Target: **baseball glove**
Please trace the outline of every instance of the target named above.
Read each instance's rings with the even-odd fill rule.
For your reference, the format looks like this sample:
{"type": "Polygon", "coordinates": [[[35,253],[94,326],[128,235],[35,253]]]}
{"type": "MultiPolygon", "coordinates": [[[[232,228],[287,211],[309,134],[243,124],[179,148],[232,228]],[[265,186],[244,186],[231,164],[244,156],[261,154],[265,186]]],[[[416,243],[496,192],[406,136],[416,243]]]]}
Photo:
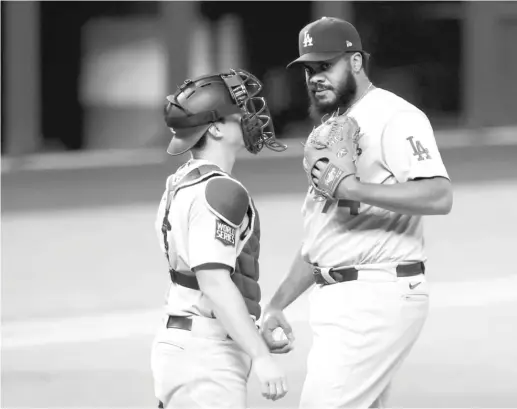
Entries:
{"type": "Polygon", "coordinates": [[[355,161],[357,156],[355,143],[359,133],[359,127],[356,121],[352,118],[344,115],[333,116],[321,125],[313,130],[304,146],[304,156],[303,165],[308,177],[309,182],[313,187],[317,195],[326,199],[333,199],[337,188],[340,182],[348,176],[356,173],[355,161]],[[316,184],[311,174],[316,163],[321,160],[327,163],[319,179],[316,184]]]}

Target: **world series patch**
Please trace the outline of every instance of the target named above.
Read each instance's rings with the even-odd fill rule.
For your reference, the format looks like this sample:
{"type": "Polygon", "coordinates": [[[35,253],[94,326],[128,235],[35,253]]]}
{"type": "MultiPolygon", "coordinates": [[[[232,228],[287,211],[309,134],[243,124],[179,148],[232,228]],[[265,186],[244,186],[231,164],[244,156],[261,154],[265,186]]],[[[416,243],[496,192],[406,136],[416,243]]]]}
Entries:
{"type": "Polygon", "coordinates": [[[235,246],[236,229],[223,221],[219,219],[220,220],[216,220],[215,238],[223,243],[224,245],[235,246]]]}

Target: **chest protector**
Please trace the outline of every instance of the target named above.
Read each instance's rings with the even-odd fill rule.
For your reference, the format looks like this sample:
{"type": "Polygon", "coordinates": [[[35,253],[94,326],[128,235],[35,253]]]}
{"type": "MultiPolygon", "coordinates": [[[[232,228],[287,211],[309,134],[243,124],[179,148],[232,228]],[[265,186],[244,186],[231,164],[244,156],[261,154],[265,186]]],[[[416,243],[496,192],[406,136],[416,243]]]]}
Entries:
{"type": "MultiPolygon", "coordinates": [[[[244,298],[249,314],[254,316],[258,320],[261,314],[260,302],[261,298],[261,291],[258,282],[259,278],[260,226],[258,214],[252,200],[249,196],[249,204],[246,213],[248,217],[247,226],[239,238],[240,245],[237,247],[238,253],[234,270],[231,276],[232,280],[244,298]]],[[[171,202],[178,191],[208,180],[217,177],[233,178],[214,165],[202,165],[190,171],[180,178],[172,177],[168,180],[166,205],[161,229],[164,241],[165,255],[168,261],[171,280],[179,285],[199,291],[199,284],[193,272],[180,272],[171,268],[168,251],[168,232],[172,229],[168,218],[171,202]]]]}

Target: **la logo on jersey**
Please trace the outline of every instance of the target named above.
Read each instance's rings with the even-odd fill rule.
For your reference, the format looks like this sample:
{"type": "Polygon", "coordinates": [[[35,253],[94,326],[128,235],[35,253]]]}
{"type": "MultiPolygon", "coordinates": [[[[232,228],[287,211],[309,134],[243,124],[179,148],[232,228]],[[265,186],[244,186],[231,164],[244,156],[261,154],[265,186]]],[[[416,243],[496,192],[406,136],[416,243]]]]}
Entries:
{"type": "Polygon", "coordinates": [[[423,147],[422,143],[418,140],[415,141],[413,136],[409,136],[411,137],[406,138],[410,143],[413,150],[413,154],[414,156],[418,156],[418,161],[421,161],[425,159],[431,159],[431,156],[429,155],[429,151],[428,149],[423,147]]]}
{"type": "Polygon", "coordinates": [[[220,241],[225,245],[235,246],[236,229],[221,220],[216,220],[215,238],[220,241]]]}
{"type": "Polygon", "coordinates": [[[309,35],[308,31],[305,31],[304,35],[304,39],[303,43],[304,47],[313,46],[313,40],[311,36],[309,35]]]}

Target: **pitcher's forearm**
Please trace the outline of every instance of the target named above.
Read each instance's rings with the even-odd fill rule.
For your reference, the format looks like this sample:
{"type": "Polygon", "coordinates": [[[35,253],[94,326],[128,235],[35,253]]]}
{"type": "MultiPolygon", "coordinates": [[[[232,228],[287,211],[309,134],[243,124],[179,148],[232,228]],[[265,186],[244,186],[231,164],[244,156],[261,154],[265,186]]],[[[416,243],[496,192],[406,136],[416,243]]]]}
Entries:
{"type": "Polygon", "coordinates": [[[286,308],[314,284],[313,270],[310,264],[304,261],[301,256],[301,251],[298,251],[293,262],[289,272],[282,282],[269,303],[270,307],[282,310],[286,308]]]}
{"type": "Polygon", "coordinates": [[[450,181],[444,177],[436,177],[432,178],[427,178],[389,185],[359,182],[353,179],[345,180],[338,188],[338,197],[346,198],[388,210],[396,213],[410,215],[443,215],[448,214],[451,210],[453,202],[453,196],[452,187],[450,181]]]}

